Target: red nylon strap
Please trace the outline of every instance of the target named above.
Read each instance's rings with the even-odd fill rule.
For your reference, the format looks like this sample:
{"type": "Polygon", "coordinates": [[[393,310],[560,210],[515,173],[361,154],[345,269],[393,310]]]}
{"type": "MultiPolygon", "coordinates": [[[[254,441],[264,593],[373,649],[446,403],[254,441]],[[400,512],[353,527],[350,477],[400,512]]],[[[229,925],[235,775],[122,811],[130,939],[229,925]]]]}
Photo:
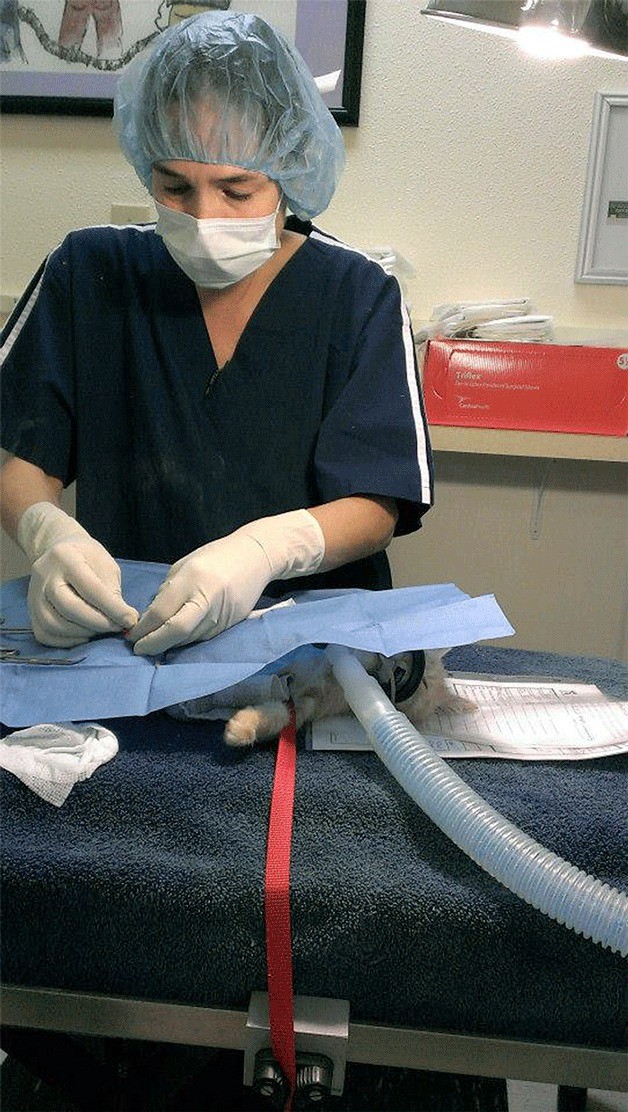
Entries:
{"type": "Polygon", "coordinates": [[[296,720],[294,706],[291,701],[288,705],[291,720],[281,733],[277,753],[271,802],[265,876],[265,918],[270,1029],[273,1054],[289,1083],[289,1094],[286,1105],[286,1112],[291,1108],[296,1082],[296,1073],[290,908],[290,857],[296,769],[296,720]]]}

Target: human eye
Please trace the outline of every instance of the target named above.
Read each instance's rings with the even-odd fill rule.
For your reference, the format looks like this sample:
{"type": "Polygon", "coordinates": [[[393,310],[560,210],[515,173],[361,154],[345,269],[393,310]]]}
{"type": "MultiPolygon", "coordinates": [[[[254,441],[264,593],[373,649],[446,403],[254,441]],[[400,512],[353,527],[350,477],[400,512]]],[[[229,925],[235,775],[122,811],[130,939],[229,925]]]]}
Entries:
{"type": "Polygon", "coordinates": [[[252,192],[245,192],[229,188],[225,188],[224,191],[225,196],[230,200],[241,202],[249,200],[252,196],[252,192]]]}
{"type": "Polygon", "coordinates": [[[162,191],[168,195],[179,196],[186,194],[190,188],[188,184],[181,182],[183,183],[171,184],[167,184],[163,183],[161,187],[162,191]]]}

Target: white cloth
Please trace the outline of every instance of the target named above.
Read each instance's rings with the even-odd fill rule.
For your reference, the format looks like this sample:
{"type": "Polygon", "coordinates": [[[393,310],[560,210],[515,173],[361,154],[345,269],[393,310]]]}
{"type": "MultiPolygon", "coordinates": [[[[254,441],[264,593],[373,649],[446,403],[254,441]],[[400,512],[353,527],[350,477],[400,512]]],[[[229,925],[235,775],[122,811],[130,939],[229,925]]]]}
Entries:
{"type": "Polygon", "coordinates": [[[118,751],[118,740],[112,732],[96,723],[43,723],[12,733],[0,741],[0,766],[13,774],[44,800],[58,807],[63,804],[76,783],[88,779],[98,767],[112,759],[118,751]]]}

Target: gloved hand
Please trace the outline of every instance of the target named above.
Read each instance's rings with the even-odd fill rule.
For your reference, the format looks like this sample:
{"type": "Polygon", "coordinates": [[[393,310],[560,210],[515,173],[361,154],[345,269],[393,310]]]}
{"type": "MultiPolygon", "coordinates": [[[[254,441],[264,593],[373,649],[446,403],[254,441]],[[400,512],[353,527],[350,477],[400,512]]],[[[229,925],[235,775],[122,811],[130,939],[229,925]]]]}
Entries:
{"type": "Polygon", "coordinates": [[[196,550],[173,565],[154,600],[141,617],[130,637],[137,654],[157,654],[175,646],[213,637],[248,615],[271,580],[291,578],[316,571],[324,557],[325,547],[324,537],[318,521],[306,510],[298,510],[253,522],[196,550]]]}
{"type": "Polygon", "coordinates": [[[120,570],[106,549],[83,529],[78,522],[52,503],[40,502],[32,505],[21,515],[17,528],[17,542],[32,563],[28,602],[35,638],[43,644],[58,647],[71,647],[87,641],[96,634],[117,632],[135,626],[139,613],[122,599],[120,570]]]}

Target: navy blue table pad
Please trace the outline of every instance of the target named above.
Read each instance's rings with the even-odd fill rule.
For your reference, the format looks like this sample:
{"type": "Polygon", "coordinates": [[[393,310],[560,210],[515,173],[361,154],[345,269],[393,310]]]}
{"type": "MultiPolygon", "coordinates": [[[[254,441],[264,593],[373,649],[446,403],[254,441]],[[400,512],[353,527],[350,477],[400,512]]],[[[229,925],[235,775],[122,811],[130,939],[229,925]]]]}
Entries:
{"type": "MultiPolygon", "coordinates": [[[[60,810],[46,804],[12,776],[2,772],[2,979],[7,983],[219,1007],[246,1008],[252,989],[265,990],[263,872],[275,746],[268,744],[246,753],[230,751],[221,741],[221,723],[180,723],[159,712],[140,719],[108,720],[120,743],[119,756],[74,789],[60,810]]],[[[299,750],[292,865],[294,980],[297,993],[348,998],[352,1019],[468,1033],[610,1047],[624,1045],[625,964],[622,959],[546,918],[487,876],[421,813],[372,754],[314,753],[299,750]]],[[[549,848],[600,879],[626,889],[625,758],[581,762],[456,761],[455,770],[491,804],[549,848]]],[[[612,695],[625,697],[625,670],[619,662],[474,646],[452,650],[446,660],[450,669],[505,674],[546,675],[593,682],[612,695]]]]}

